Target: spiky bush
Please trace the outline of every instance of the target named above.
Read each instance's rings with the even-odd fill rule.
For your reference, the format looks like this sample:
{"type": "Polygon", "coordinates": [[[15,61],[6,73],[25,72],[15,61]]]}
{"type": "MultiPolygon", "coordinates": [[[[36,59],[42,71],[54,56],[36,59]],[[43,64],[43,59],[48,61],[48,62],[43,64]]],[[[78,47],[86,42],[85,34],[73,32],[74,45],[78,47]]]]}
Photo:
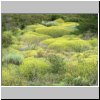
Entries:
{"type": "Polygon", "coordinates": [[[21,64],[24,58],[23,55],[15,53],[10,53],[7,55],[6,56],[4,60],[6,63],[10,63],[18,65],[21,64]]]}

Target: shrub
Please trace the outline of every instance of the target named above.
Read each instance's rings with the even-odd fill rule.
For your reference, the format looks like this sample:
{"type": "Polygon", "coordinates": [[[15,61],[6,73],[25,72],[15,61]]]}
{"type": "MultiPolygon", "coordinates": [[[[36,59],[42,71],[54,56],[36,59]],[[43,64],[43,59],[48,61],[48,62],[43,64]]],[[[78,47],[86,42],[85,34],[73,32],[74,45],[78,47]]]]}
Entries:
{"type": "Polygon", "coordinates": [[[24,57],[28,58],[26,57],[32,57],[37,55],[37,50],[26,50],[28,51],[24,51],[21,53],[25,56],[24,57]]]}
{"type": "Polygon", "coordinates": [[[82,76],[87,79],[89,81],[88,84],[91,85],[96,85],[96,83],[98,79],[98,62],[97,55],[93,56],[95,55],[92,55],[87,58],[83,60],[84,61],[79,64],[80,68],[81,72],[80,70],[80,75],[84,75],[82,76]]]}
{"type": "Polygon", "coordinates": [[[5,62],[8,63],[12,63],[17,65],[21,64],[24,58],[22,57],[24,56],[16,53],[9,53],[5,58],[5,62]]]}
{"type": "Polygon", "coordinates": [[[64,35],[69,33],[70,32],[65,29],[61,27],[49,27],[47,28],[40,28],[35,31],[42,34],[44,34],[49,35],[55,38],[58,37],[60,37],[64,35]]]}
{"type": "Polygon", "coordinates": [[[21,74],[29,80],[33,80],[34,82],[34,79],[38,77],[39,74],[42,75],[46,73],[48,70],[49,72],[49,66],[47,62],[41,59],[40,59],[29,57],[30,58],[26,58],[22,64],[23,65],[20,65],[19,69],[21,74]]]}
{"type": "Polygon", "coordinates": [[[21,55],[21,52],[17,50],[10,47],[6,48],[3,48],[2,51],[2,64],[7,64],[8,63],[7,60],[8,62],[7,57],[9,54],[17,54],[21,55]]]}
{"type": "Polygon", "coordinates": [[[65,65],[64,58],[54,54],[49,54],[47,57],[47,58],[51,64],[52,70],[51,68],[52,73],[56,73],[63,74],[65,71],[65,65]]]}
{"type": "Polygon", "coordinates": [[[43,43],[47,45],[48,45],[54,42],[56,40],[53,38],[49,38],[51,39],[47,39],[41,42],[43,43]]]}
{"type": "Polygon", "coordinates": [[[10,31],[5,31],[4,33],[3,31],[2,39],[3,47],[7,47],[11,44],[13,43],[12,36],[12,32],[10,31]]]}
{"type": "Polygon", "coordinates": [[[36,32],[29,31],[25,33],[24,34],[23,36],[27,34],[32,35],[33,35],[40,38],[40,40],[44,40],[45,39],[50,38],[50,36],[44,34],[40,34],[36,32]]]}
{"type": "Polygon", "coordinates": [[[85,57],[89,57],[91,55],[98,55],[98,51],[97,50],[93,50],[89,49],[91,50],[84,51],[83,54],[85,57]]]}
{"type": "Polygon", "coordinates": [[[66,42],[60,42],[62,43],[58,42],[53,42],[55,43],[51,43],[48,47],[50,49],[52,49],[58,52],[60,52],[66,50],[66,45],[64,43],[66,42]]]}
{"type": "Polygon", "coordinates": [[[68,42],[66,46],[66,50],[70,50],[73,51],[73,50],[77,52],[80,52],[88,50],[92,47],[90,45],[87,41],[81,40],[73,40],[75,41],[71,40],[73,41],[68,42]],[[67,47],[68,47],[68,48],[67,49],[67,47]]]}
{"type": "Polygon", "coordinates": [[[89,40],[89,42],[93,47],[98,46],[98,39],[96,38],[92,38],[94,39],[89,40]]]}
{"type": "Polygon", "coordinates": [[[65,22],[79,22],[81,19],[82,18],[76,17],[66,17],[64,18],[65,22]]]}
{"type": "Polygon", "coordinates": [[[26,45],[29,47],[33,44],[35,47],[39,42],[39,37],[33,34],[24,34],[21,39],[24,43],[26,45]]]}
{"type": "Polygon", "coordinates": [[[65,35],[61,37],[61,39],[64,38],[62,39],[73,40],[77,40],[81,39],[79,36],[72,34],[68,35],[65,35]]]}
{"type": "Polygon", "coordinates": [[[19,28],[13,28],[12,30],[12,34],[17,37],[21,35],[23,31],[19,28]]]}
{"type": "Polygon", "coordinates": [[[34,25],[30,25],[26,26],[24,30],[22,31],[24,32],[28,32],[29,31],[36,32],[34,31],[38,28],[45,28],[46,26],[40,24],[36,24],[34,25]]]}
{"type": "Polygon", "coordinates": [[[63,23],[65,22],[61,23],[58,23],[57,26],[46,27],[42,28],[37,28],[36,31],[38,33],[45,34],[49,35],[53,37],[60,37],[67,34],[77,31],[77,26],[80,24],[73,22],[69,22],[63,23]]]}
{"type": "Polygon", "coordinates": [[[64,20],[60,18],[58,19],[56,19],[55,22],[60,23],[64,23],[64,20]]]}
{"type": "Polygon", "coordinates": [[[37,56],[35,57],[43,57],[45,52],[44,49],[40,48],[37,50],[37,56]]]}
{"type": "Polygon", "coordinates": [[[23,45],[14,44],[13,43],[10,47],[16,50],[20,50],[20,48],[23,48],[23,45]]]}
{"type": "Polygon", "coordinates": [[[78,25],[79,27],[79,23],[75,22],[66,22],[58,25],[65,26],[66,28],[68,28],[66,27],[71,28],[69,27],[74,28],[76,27],[76,29],[78,25]]]}
{"type": "Polygon", "coordinates": [[[82,56],[78,56],[78,58],[74,59],[71,58],[68,63],[67,61],[66,64],[66,72],[65,77],[63,81],[63,83],[64,81],[66,85],[70,85],[73,86],[71,85],[76,86],[74,85],[80,86],[82,85],[83,87],[84,85],[87,86],[96,85],[98,78],[98,70],[97,72],[98,68],[97,57],[96,55],[92,55],[87,58],[83,58],[82,56]]]}
{"type": "Polygon", "coordinates": [[[92,47],[91,46],[88,42],[89,41],[82,40],[78,39],[80,40],[67,40],[63,38],[60,38],[54,42],[50,44],[49,45],[48,47],[55,50],[60,51],[64,50],[69,51],[81,52],[87,50],[88,50],[92,47]]]}
{"type": "Polygon", "coordinates": [[[96,14],[90,14],[86,15],[81,15],[82,18],[80,22],[78,23],[80,24],[79,27],[78,27],[80,32],[83,33],[87,33],[85,32],[89,31],[96,34],[93,35],[97,35],[98,33],[98,15],[96,14]]]}
{"type": "Polygon", "coordinates": [[[12,64],[8,64],[7,66],[3,66],[2,69],[2,85],[5,86],[22,86],[20,85],[24,86],[22,85],[27,85],[27,82],[23,77],[19,76],[17,67],[16,66],[12,64]]]}
{"type": "Polygon", "coordinates": [[[32,49],[36,48],[37,44],[38,46],[40,42],[41,41],[45,39],[49,38],[49,36],[40,34],[33,32],[29,32],[21,36],[21,42],[22,40],[27,47],[28,45],[28,48],[34,48],[32,49]]]}

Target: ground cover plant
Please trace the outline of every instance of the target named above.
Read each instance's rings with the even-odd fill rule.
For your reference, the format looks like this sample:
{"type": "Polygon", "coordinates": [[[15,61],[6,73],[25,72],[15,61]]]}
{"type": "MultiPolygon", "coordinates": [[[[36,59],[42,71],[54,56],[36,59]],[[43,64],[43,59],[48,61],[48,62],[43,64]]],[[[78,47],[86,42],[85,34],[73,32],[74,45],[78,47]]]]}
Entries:
{"type": "Polygon", "coordinates": [[[98,21],[97,17],[98,18],[96,14],[3,14],[2,17],[2,85],[5,86],[97,86],[98,84],[98,21]]]}

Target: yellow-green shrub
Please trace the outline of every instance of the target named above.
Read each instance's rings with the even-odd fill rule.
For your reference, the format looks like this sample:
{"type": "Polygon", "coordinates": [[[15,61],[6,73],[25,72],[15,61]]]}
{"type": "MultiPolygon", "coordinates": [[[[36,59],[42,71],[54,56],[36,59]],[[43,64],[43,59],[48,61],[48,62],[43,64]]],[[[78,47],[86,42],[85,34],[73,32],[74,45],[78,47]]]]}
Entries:
{"type": "Polygon", "coordinates": [[[49,38],[51,39],[47,39],[41,42],[48,45],[54,42],[56,40],[53,38],[49,38]]]}
{"type": "Polygon", "coordinates": [[[34,32],[36,28],[42,28],[47,26],[45,26],[40,24],[36,24],[34,25],[30,25],[26,26],[24,30],[22,31],[24,32],[33,31],[34,32]]]}
{"type": "Polygon", "coordinates": [[[67,30],[63,27],[49,27],[47,28],[38,28],[36,31],[37,33],[49,35],[55,38],[58,37],[60,37],[64,35],[69,33],[70,31],[67,30]]]}
{"type": "Polygon", "coordinates": [[[51,36],[55,38],[56,37],[60,37],[64,35],[69,34],[69,33],[77,31],[76,25],[77,26],[80,24],[73,22],[69,22],[63,23],[65,22],[61,19],[58,19],[53,22],[59,23],[56,25],[58,26],[45,27],[37,28],[36,31],[37,33],[46,34],[51,36]]]}
{"type": "Polygon", "coordinates": [[[23,54],[25,58],[30,57],[36,56],[37,54],[37,50],[26,50],[28,51],[23,51],[22,54],[23,54]]]}
{"type": "Polygon", "coordinates": [[[88,50],[92,47],[90,45],[87,41],[81,40],[72,40],[66,43],[66,50],[71,51],[69,50],[79,52],[83,51],[88,50]]]}
{"type": "Polygon", "coordinates": [[[98,39],[96,38],[92,38],[94,39],[89,40],[89,42],[94,48],[94,46],[98,46],[98,39]]]}
{"type": "MultiPolygon", "coordinates": [[[[80,26],[79,25],[79,23],[75,22],[64,22],[66,23],[62,23],[61,26],[72,27],[80,26]]],[[[59,23],[59,25],[60,25],[60,24],[59,23]]]]}
{"type": "Polygon", "coordinates": [[[66,61],[66,71],[67,69],[65,77],[63,81],[64,81],[66,85],[72,85],[76,86],[75,85],[79,86],[84,85],[82,86],[87,85],[85,86],[92,85],[96,85],[98,78],[98,62],[97,57],[96,55],[92,55],[87,58],[82,58],[80,55],[79,58],[81,60],[76,59],[78,58],[74,59],[70,59],[67,63],[66,61]]]}
{"type": "Polygon", "coordinates": [[[64,20],[60,18],[58,19],[56,19],[55,22],[60,23],[64,23],[64,20]]]}
{"type": "Polygon", "coordinates": [[[21,47],[22,49],[24,45],[12,44],[10,47],[14,49],[20,50],[21,47]]]}
{"type": "Polygon", "coordinates": [[[8,64],[7,66],[3,66],[2,69],[2,85],[5,86],[22,86],[20,85],[24,86],[22,85],[27,85],[27,81],[22,77],[18,74],[18,71],[17,66],[16,66],[12,64],[8,64]]]}
{"type": "Polygon", "coordinates": [[[46,73],[48,70],[49,72],[49,66],[48,62],[45,61],[41,59],[29,57],[30,58],[26,58],[22,64],[23,65],[20,65],[19,69],[21,74],[29,80],[33,80],[33,79],[38,77],[39,74],[42,75],[46,73]]]}
{"type": "Polygon", "coordinates": [[[84,56],[88,57],[92,55],[98,55],[98,51],[96,50],[90,50],[92,49],[85,51],[83,53],[84,56]]]}
{"type": "Polygon", "coordinates": [[[37,56],[35,57],[43,57],[45,52],[45,50],[41,48],[40,47],[37,51],[37,56]]]}
{"type": "Polygon", "coordinates": [[[49,36],[36,33],[37,32],[33,32],[29,33],[25,33],[25,34],[21,36],[21,41],[23,41],[25,45],[29,46],[27,47],[30,48],[35,48],[40,42],[41,41],[45,39],[49,38],[49,36]]]}
{"type": "Polygon", "coordinates": [[[74,51],[79,52],[83,51],[88,50],[92,47],[91,46],[88,42],[89,41],[82,40],[78,39],[80,40],[67,40],[63,38],[58,38],[60,39],[56,39],[55,42],[54,42],[50,44],[49,45],[48,47],[52,49],[54,49],[58,51],[64,50],[69,51],[74,51]]]}

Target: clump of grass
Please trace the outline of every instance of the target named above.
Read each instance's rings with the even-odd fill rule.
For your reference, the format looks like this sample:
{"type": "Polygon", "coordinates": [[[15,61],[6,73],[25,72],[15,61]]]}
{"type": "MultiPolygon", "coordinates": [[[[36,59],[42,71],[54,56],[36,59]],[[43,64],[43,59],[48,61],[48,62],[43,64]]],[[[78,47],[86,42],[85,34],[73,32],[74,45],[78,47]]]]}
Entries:
{"type": "Polygon", "coordinates": [[[4,58],[6,59],[4,59],[6,63],[10,63],[18,65],[22,63],[24,58],[23,55],[22,55],[15,53],[10,53],[4,58]]]}

